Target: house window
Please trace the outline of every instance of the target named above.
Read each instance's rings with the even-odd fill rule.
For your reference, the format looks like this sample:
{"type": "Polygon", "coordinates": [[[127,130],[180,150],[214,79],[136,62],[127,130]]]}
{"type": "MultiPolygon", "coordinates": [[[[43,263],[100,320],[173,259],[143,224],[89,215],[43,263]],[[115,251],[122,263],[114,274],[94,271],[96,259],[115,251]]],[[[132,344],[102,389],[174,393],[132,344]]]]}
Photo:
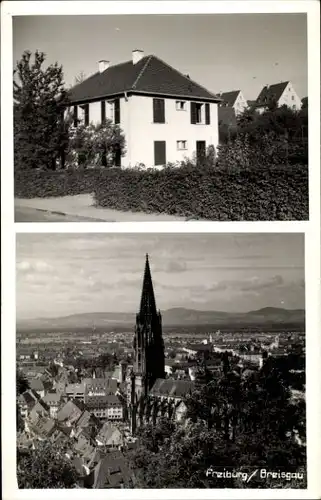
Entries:
{"type": "Polygon", "coordinates": [[[203,103],[201,103],[191,102],[191,124],[202,124],[203,122],[203,107],[204,107],[203,103]]]}
{"type": "Polygon", "coordinates": [[[106,103],[105,101],[101,101],[101,123],[104,124],[106,120],[106,103]]]}
{"type": "Polygon", "coordinates": [[[187,148],[187,141],[185,140],[180,140],[178,141],[177,142],[177,150],[186,150],[187,148]]]}
{"type": "Polygon", "coordinates": [[[114,124],[115,116],[115,106],[114,101],[108,101],[108,117],[114,124]]]}
{"type": "Polygon", "coordinates": [[[293,96],[292,94],[291,99],[293,102],[295,98],[294,99],[294,95],[293,96]]]}
{"type": "Polygon", "coordinates": [[[207,103],[205,105],[205,122],[208,126],[210,123],[210,105],[211,104],[207,103]]]}
{"type": "Polygon", "coordinates": [[[165,103],[164,99],[155,99],[157,98],[153,99],[153,122],[156,123],[165,123],[165,103]]]}
{"type": "Polygon", "coordinates": [[[115,124],[119,124],[120,122],[120,99],[118,98],[119,99],[115,99],[114,104],[114,122],[115,124]]]}
{"type": "Polygon", "coordinates": [[[186,101],[176,101],[176,110],[180,111],[184,110],[185,112],[186,108],[186,101]]]}
{"type": "Polygon", "coordinates": [[[89,104],[85,104],[85,105],[80,106],[81,110],[82,110],[83,118],[84,125],[87,126],[89,125],[89,104]]]}
{"type": "Polygon", "coordinates": [[[166,142],[164,141],[154,141],[154,164],[155,166],[164,165],[166,164],[166,142]]]}
{"type": "Polygon", "coordinates": [[[73,123],[74,127],[77,127],[78,123],[78,106],[76,105],[74,106],[73,117],[73,123]]]}

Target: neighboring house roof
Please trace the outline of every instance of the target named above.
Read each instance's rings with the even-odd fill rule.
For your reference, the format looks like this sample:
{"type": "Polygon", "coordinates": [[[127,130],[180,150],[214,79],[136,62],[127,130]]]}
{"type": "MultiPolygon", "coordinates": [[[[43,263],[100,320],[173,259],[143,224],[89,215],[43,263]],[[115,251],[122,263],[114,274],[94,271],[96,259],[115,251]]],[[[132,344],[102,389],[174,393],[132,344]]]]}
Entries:
{"type": "Polygon", "coordinates": [[[289,83],[289,81],[285,81],[287,82],[282,82],[275,84],[265,86],[261,91],[258,97],[257,96],[256,105],[259,106],[263,106],[273,101],[279,101],[285,89],[289,83]]]}
{"type": "Polygon", "coordinates": [[[303,97],[301,100],[302,105],[307,105],[308,103],[308,97],[303,97]]]}
{"type": "Polygon", "coordinates": [[[74,400],[72,401],[70,400],[58,411],[57,416],[58,421],[65,421],[71,419],[78,419],[84,409],[84,407],[82,403],[74,400]]]}
{"type": "Polygon", "coordinates": [[[44,384],[42,380],[37,378],[30,380],[30,382],[29,384],[31,389],[35,391],[43,391],[44,389],[44,384]]]}
{"type": "Polygon", "coordinates": [[[59,393],[47,393],[41,400],[50,405],[58,405],[60,402],[62,398],[62,395],[59,393]]]}
{"type": "Polygon", "coordinates": [[[95,448],[89,461],[87,465],[89,469],[91,469],[96,466],[99,462],[101,460],[106,456],[106,453],[101,450],[102,449],[96,448],[95,448]]]}
{"type": "Polygon", "coordinates": [[[37,402],[39,399],[39,395],[34,391],[30,389],[29,389],[19,396],[18,399],[19,403],[28,406],[28,408],[32,408],[37,402]]]}
{"type": "Polygon", "coordinates": [[[167,95],[173,97],[196,98],[218,102],[220,98],[213,94],[154,55],[144,56],[138,63],[133,64],[132,60],[119,64],[110,67],[101,73],[96,73],[71,89],[69,95],[71,102],[83,102],[126,93],[144,93],[152,95],[167,95]]]}
{"type": "Polygon", "coordinates": [[[163,396],[176,398],[175,397],[181,398],[184,397],[193,390],[194,386],[193,382],[189,380],[183,380],[161,379],[157,379],[151,389],[150,394],[152,396],[163,396]]]}
{"type": "Polygon", "coordinates": [[[44,403],[40,401],[38,401],[33,407],[31,411],[30,410],[29,418],[31,421],[35,421],[38,419],[39,415],[44,416],[50,415],[49,414],[49,407],[44,403]]]}
{"type": "Polygon", "coordinates": [[[82,428],[87,427],[90,425],[97,425],[100,423],[99,422],[96,418],[96,417],[86,410],[80,415],[80,416],[76,423],[75,424],[76,427],[82,428]]]}
{"type": "Polygon", "coordinates": [[[218,110],[218,121],[219,125],[224,125],[230,127],[236,127],[237,123],[236,116],[234,108],[230,107],[219,107],[218,110]]]}
{"type": "Polygon", "coordinates": [[[109,378],[110,379],[100,378],[87,378],[82,380],[85,387],[85,393],[87,393],[97,391],[102,391],[106,393],[106,395],[109,394],[114,394],[117,390],[118,386],[117,384],[117,380],[109,378]]]}
{"type": "Polygon", "coordinates": [[[130,469],[123,454],[120,452],[116,452],[112,453],[109,453],[101,460],[99,462],[88,477],[86,482],[93,488],[96,489],[130,487],[133,479],[133,473],[130,469]]]}
{"type": "Polygon", "coordinates": [[[88,396],[86,399],[86,406],[89,408],[103,408],[110,407],[123,406],[122,405],[117,395],[111,394],[109,394],[105,396],[88,396]]]}
{"type": "MultiPolygon", "coordinates": [[[[65,388],[65,392],[69,394],[77,394],[84,393],[85,391],[85,387],[83,383],[81,384],[75,383],[73,384],[68,384],[65,388]]],[[[60,383],[62,383],[61,381],[60,383]]]]}
{"type": "Polygon", "coordinates": [[[118,446],[122,444],[123,444],[123,437],[121,433],[118,428],[109,422],[105,422],[102,428],[98,434],[96,438],[96,440],[104,444],[105,445],[111,445],[118,446]]]}
{"type": "Polygon", "coordinates": [[[235,103],[235,102],[241,91],[239,90],[234,90],[236,91],[231,91],[223,93],[220,94],[220,98],[224,101],[222,102],[227,105],[232,107],[235,103]]]}
{"type": "Polygon", "coordinates": [[[31,423],[31,427],[34,433],[42,437],[50,437],[54,432],[56,427],[56,423],[55,420],[48,418],[40,416],[39,417],[39,418],[31,423]]]}

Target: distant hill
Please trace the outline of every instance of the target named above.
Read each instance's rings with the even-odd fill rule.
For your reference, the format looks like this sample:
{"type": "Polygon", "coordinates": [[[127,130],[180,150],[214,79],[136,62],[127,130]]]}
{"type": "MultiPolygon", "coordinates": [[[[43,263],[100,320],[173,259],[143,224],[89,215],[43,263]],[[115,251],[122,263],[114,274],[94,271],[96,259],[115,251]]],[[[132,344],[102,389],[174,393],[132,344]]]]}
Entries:
{"type": "MultiPolygon", "coordinates": [[[[165,327],[176,326],[209,325],[222,327],[232,325],[238,325],[244,327],[256,325],[286,325],[290,324],[303,325],[305,321],[305,311],[300,309],[296,310],[290,310],[279,308],[267,307],[259,310],[242,313],[233,313],[217,311],[203,311],[191,309],[179,308],[174,308],[162,311],[163,324],[165,327]]],[[[17,330],[21,331],[28,330],[59,331],[81,329],[112,329],[118,327],[133,327],[135,320],[135,313],[89,313],[77,314],[56,318],[41,318],[29,320],[17,321],[17,330]]]]}

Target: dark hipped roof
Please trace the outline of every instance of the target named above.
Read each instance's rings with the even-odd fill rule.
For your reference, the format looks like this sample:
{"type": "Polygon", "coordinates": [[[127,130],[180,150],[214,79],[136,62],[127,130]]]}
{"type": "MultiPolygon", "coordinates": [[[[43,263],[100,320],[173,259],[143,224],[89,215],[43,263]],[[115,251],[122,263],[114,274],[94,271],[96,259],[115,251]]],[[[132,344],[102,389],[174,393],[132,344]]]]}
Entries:
{"type": "Polygon", "coordinates": [[[258,105],[264,105],[274,100],[278,101],[282,95],[285,89],[289,82],[290,81],[285,81],[287,82],[283,82],[267,86],[264,87],[261,91],[256,101],[257,106],[258,105]]]}
{"type": "Polygon", "coordinates": [[[223,93],[220,94],[220,97],[227,106],[233,106],[240,92],[240,90],[235,90],[237,91],[231,91],[223,93]]]}
{"type": "Polygon", "coordinates": [[[69,97],[72,103],[84,102],[110,96],[122,94],[125,92],[138,93],[145,93],[155,95],[167,95],[175,97],[196,98],[219,102],[220,98],[167,64],[157,57],[153,55],[143,57],[138,63],[133,64],[132,60],[119,64],[111,66],[101,73],[98,72],[72,88],[69,93],[69,97]]]}

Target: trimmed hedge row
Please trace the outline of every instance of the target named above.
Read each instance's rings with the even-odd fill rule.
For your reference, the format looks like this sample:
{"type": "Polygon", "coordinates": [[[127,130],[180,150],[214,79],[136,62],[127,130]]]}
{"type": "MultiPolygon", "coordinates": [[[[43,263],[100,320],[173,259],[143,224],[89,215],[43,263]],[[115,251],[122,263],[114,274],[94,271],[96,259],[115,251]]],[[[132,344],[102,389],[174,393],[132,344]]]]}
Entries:
{"type": "Polygon", "coordinates": [[[300,165],[271,167],[262,169],[254,168],[238,171],[229,171],[213,168],[196,168],[189,165],[181,168],[167,169],[159,171],[146,171],[113,169],[99,169],[51,172],[38,171],[34,172],[18,172],[15,176],[15,197],[46,197],[94,193],[97,205],[125,211],[141,211],[147,213],[164,213],[187,217],[221,221],[238,220],[308,220],[308,167],[300,165]]]}

